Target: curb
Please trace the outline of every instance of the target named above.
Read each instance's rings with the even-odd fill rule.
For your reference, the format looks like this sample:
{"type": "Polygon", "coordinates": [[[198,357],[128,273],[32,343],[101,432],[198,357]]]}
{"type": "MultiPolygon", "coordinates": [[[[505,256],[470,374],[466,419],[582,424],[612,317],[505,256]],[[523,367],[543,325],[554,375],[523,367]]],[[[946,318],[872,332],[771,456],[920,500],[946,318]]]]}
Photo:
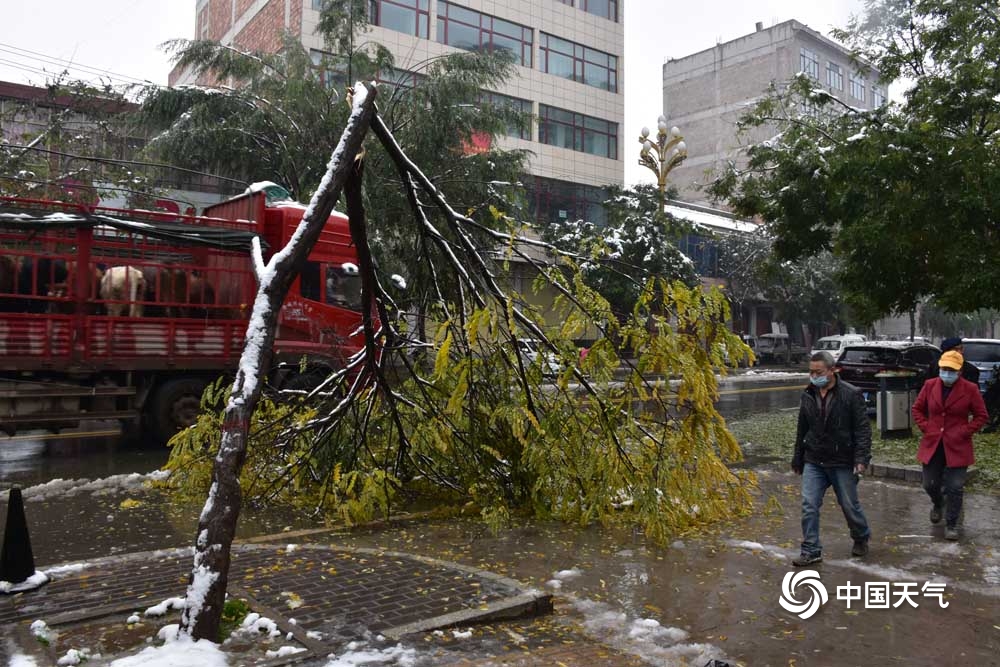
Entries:
{"type": "MultiPolygon", "coordinates": [[[[922,483],[923,478],[921,465],[911,465],[895,463],[884,463],[872,462],[869,468],[870,471],[869,476],[889,480],[922,483]]],[[[967,482],[973,480],[979,472],[976,466],[969,466],[967,476],[967,482]]]]}

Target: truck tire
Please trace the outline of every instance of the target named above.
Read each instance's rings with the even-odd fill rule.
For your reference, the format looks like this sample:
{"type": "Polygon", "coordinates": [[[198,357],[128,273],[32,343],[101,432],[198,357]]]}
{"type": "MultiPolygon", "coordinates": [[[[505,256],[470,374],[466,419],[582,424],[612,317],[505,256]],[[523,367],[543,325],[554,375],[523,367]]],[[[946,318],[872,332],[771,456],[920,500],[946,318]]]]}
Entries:
{"type": "Polygon", "coordinates": [[[201,397],[207,385],[207,381],[197,378],[175,378],[165,382],[156,390],[149,408],[153,430],[153,436],[159,444],[164,444],[179,431],[195,423],[200,410],[201,397]]]}

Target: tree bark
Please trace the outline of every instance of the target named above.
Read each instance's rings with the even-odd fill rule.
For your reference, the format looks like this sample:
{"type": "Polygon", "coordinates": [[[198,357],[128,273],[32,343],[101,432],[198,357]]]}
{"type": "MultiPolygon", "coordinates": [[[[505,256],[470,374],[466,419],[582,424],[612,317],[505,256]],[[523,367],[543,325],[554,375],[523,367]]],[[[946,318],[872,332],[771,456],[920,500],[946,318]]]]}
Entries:
{"type": "Polygon", "coordinates": [[[259,286],[245,340],[245,346],[224,416],[220,448],[214,462],[211,488],[199,520],[193,567],[187,591],[186,606],[181,619],[181,631],[195,638],[217,641],[227,585],[231,550],[242,501],[239,478],[246,456],[250,422],[261,392],[261,382],[269,367],[280,309],[291,283],[299,273],[338,200],[369,127],[374,109],[375,88],[356,92],[351,115],[339,142],[330,159],[326,176],[316,192],[296,231],[286,246],[274,254],[266,266],[255,256],[259,286]]]}

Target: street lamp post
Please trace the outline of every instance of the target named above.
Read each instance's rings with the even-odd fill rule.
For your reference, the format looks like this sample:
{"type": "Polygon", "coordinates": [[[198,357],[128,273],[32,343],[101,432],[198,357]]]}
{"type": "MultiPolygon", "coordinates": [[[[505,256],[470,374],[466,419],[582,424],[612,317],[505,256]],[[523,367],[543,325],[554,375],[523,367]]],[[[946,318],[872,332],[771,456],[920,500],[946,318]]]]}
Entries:
{"type": "Polygon", "coordinates": [[[677,127],[667,128],[666,118],[662,114],[658,118],[658,125],[655,141],[649,137],[650,131],[648,127],[643,127],[638,141],[642,144],[638,163],[656,173],[660,195],[661,211],[665,201],[665,195],[667,176],[671,170],[682,162],[687,156],[687,148],[682,135],[677,127]]]}

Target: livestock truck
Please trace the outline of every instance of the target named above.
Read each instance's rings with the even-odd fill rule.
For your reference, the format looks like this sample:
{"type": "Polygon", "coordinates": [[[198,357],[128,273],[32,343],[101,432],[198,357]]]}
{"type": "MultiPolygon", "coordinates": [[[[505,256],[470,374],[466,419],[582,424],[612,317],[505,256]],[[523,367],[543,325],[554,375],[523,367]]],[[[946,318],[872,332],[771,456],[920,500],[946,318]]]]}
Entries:
{"type": "MultiPolygon", "coordinates": [[[[259,236],[267,256],[287,243],[306,210],[294,202],[268,203],[264,191],[244,194],[208,208],[198,217],[0,196],[0,430],[11,436],[23,429],[72,430],[91,420],[118,420],[139,430],[147,440],[163,441],[195,421],[204,388],[215,379],[234,372],[243,349],[245,332],[257,289],[251,259],[252,237],[259,236]]],[[[303,385],[318,372],[339,367],[363,345],[359,332],[362,306],[356,256],[345,215],[333,213],[300,276],[293,283],[280,312],[270,382],[279,386],[303,385]]]]}

